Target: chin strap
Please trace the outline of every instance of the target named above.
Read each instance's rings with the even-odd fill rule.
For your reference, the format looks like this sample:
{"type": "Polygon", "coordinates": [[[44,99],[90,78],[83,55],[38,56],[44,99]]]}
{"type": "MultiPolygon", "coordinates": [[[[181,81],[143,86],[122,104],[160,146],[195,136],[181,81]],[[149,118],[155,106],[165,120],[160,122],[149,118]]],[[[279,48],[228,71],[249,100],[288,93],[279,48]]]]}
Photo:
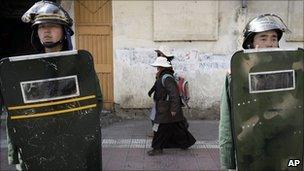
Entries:
{"type": "Polygon", "coordinates": [[[42,45],[46,48],[53,48],[57,46],[58,45],[59,45],[63,43],[63,39],[60,40],[56,42],[43,42],[42,45]]]}

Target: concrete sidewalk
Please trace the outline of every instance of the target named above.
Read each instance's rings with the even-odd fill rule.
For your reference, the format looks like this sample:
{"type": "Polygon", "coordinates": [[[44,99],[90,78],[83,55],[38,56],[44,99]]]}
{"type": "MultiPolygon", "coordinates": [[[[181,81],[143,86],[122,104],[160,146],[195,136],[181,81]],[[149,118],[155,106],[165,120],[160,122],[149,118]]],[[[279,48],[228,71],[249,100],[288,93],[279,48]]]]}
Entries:
{"type": "MultiPolygon", "coordinates": [[[[102,129],[102,158],[103,170],[219,170],[218,127],[218,121],[211,121],[197,120],[189,121],[189,129],[197,141],[189,150],[173,149],[165,149],[163,155],[157,156],[149,156],[145,153],[151,149],[151,144],[152,138],[147,136],[147,135],[151,133],[151,123],[147,120],[126,120],[128,121],[118,122],[102,129]]],[[[7,165],[7,149],[5,132],[5,128],[2,123],[1,128],[1,141],[0,170],[14,170],[14,167],[7,165]]]]}
{"type": "Polygon", "coordinates": [[[119,123],[116,123],[102,130],[103,136],[103,169],[106,170],[184,170],[219,170],[218,132],[218,121],[189,121],[190,126],[189,129],[197,141],[189,150],[173,149],[165,149],[163,155],[157,156],[149,156],[145,153],[151,149],[151,138],[146,136],[151,132],[151,123],[145,120],[137,121],[132,120],[119,123]]]}

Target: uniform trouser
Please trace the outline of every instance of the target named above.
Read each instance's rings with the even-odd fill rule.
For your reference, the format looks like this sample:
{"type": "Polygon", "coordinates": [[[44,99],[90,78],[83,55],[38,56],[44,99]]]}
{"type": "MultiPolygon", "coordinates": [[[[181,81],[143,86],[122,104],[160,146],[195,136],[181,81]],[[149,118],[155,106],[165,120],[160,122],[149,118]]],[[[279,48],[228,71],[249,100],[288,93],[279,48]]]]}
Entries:
{"type": "MultiPolygon", "coordinates": [[[[8,153],[7,151],[8,157],[8,164],[11,165],[16,165],[16,170],[24,170],[25,168],[25,167],[22,161],[20,154],[19,154],[17,146],[12,143],[10,138],[8,134],[7,121],[7,119],[4,120],[6,121],[2,124],[5,124],[6,128],[7,145],[8,153]]],[[[1,114],[8,116],[7,112],[6,108],[2,108],[1,110],[1,114]]]]}

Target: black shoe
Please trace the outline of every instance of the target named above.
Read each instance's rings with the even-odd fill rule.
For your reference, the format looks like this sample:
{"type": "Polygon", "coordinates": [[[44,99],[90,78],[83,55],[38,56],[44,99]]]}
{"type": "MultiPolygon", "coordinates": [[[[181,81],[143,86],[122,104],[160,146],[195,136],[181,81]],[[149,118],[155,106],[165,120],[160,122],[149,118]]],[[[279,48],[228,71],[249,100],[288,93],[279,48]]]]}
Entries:
{"type": "Polygon", "coordinates": [[[182,147],[181,150],[188,150],[190,148],[186,147],[182,147]]]}
{"type": "Polygon", "coordinates": [[[153,149],[149,151],[146,153],[150,156],[153,156],[162,154],[163,152],[163,150],[161,149],[153,149]]]}
{"type": "Polygon", "coordinates": [[[154,136],[154,132],[152,132],[146,136],[149,136],[147,137],[153,138],[154,136]]]}

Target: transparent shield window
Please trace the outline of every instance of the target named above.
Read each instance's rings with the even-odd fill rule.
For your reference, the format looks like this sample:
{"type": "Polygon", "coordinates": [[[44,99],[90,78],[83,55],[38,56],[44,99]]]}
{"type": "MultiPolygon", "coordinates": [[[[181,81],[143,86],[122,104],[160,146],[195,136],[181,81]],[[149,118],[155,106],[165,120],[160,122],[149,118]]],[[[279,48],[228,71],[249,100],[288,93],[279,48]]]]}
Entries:
{"type": "Polygon", "coordinates": [[[282,71],[263,72],[253,73],[249,73],[249,83],[250,93],[260,93],[264,92],[283,91],[295,89],[295,74],[294,70],[284,70],[282,71]]]}
{"type": "Polygon", "coordinates": [[[71,76],[54,78],[41,80],[37,80],[22,82],[20,84],[23,97],[24,103],[29,103],[45,101],[54,100],[72,97],[79,96],[79,89],[78,82],[76,74],[75,76],[71,76]]]}

